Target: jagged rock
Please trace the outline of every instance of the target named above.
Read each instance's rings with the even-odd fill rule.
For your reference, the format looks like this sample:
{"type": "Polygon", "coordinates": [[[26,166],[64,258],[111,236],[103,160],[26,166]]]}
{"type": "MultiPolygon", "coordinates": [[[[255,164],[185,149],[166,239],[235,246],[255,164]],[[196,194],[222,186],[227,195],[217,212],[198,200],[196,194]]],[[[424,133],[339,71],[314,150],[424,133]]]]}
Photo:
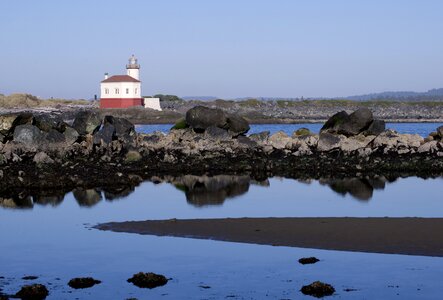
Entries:
{"type": "Polygon", "coordinates": [[[114,135],[116,131],[115,127],[109,123],[105,123],[103,127],[97,132],[93,135],[93,143],[96,144],[100,144],[102,140],[105,144],[108,144],[112,142],[114,135]]]}
{"type": "Polygon", "coordinates": [[[189,126],[195,130],[200,132],[204,131],[207,127],[213,126],[221,128],[225,128],[227,124],[227,116],[222,110],[218,109],[213,109],[202,106],[196,106],[186,112],[186,122],[189,126]]]}
{"type": "Polygon", "coordinates": [[[441,140],[442,137],[443,139],[443,126],[441,126],[437,128],[437,133],[441,140]]]}
{"type": "Polygon", "coordinates": [[[401,148],[411,148],[418,149],[424,141],[424,140],[420,135],[416,134],[399,134],[393,130],[386,130],[375,138],[373,142],[373,146],[376,147],[384,148],[386,151],[395,149],[401,150],[401,148]]]}
{"type": "Polygon", "coordinates": [[[85,111],[80,111],[82,112],[78,112],[73,123],[73,127],[80,135],[93,134],[97,131],[98,131],[101,125],[101,120],[99,114],[95,112],[85,111]]]}
{"type": "Polygon", "coordinates": [[[319,281],[316,281],[312,283],[301,288],[301,291],[303,294],[313,296],[319,298],[332,295],[335,291],[334,287],[332,285],[324,283],[319,281]]]}
{"type": "Polygon", "coordinates": [[[318,151],[325,152],[329,151],[333,149],[340,148],[341,145],[343,141],[347,139],[346,136],[342,135],[336,135],[326,132],[322,132],[321,134],[320,132],[317,148],[318,151]]]}
{"type": "Polygon", "coordinates": [[[434,153],[438,152],[439,148],[438,147],[438,141],[428,141],[430,142],[426,142],[418,147],[417,153],[434,153]]]}
{"type": "Polygon", "coordinates": [[[135,126],[130,122],[127,119],[114,117],[112,116],[105,116],[104,121],[104,125],[108,124],[112,125],[115,129],[115,133],[114,134],[116,138],[122,137],[133,136],[135,133],[135,126]]]}
{"type": "Polygon", "coordinates": [[[60,128],[59,124],[63,124],[61,123],[63,122],[60,117],[49,114],[42,114],[40,115],[34,116],[34,125],[40,129],[41,131],[48,132],[52,129],[56,129],[60,128]]]}
{"type": "Polygon", "coordinates": [[[249,131],[250,127],[248,121],[242,117],[237,115],[232,114],[228,116],[227,121],[227,129],[234,135],[232,136],[237,136],[242,134],[246,134],[249,131]]]}
{"type": "Polygon", "coordinates": [[[361,135],[352,136],[348,138],[344,139],[340,142],[340,149],[345,152],[350,152],[354,151],[358,149],[365,148],[375,139],[375,136],[364,136],[363,134],[359,134],[361,135]]]}
{"type": "Polygon", "coordinates": [[[325,123],[320,130],[320,132],[324,132],[337,133],[338,126],[343,123],[347,121],[349,117],[348,113],[345,111],[341,111],[331,116],[325,123]]]}
{"type": "Polygon", "coordinates": [[[270,135],[270,131],[264,131],[262,132],[249,135],[249,138],[253,141],[257,142],[258,143],[265,143],[267,142],[270,135]]]}
{"type": "Polygon", "coordinates": [[[71,127],[66,127],[63,133],[65,137],[65,140],[68,145],[70,145],[77,141],[77,140],[79,136],[78,132],[75,129],[71,127]]]}
{"type": "Polygon", "coordinates": [[[285,132],[281,131],[278,131],[269,137],[268,140],[269,144],[273,146],[276,149],[284,149],[288,147],[291,147],[293,140],[292,138],[288,136],[285,132]]]}
{"type": "MultiPolygon", "coordinates": [[[[349,115],[344,111],[338,113],[332,116],[324,125],[321,129],[321,132],[326,132],[333,133],[342,134],[346,136],[351,136],[356,135],[363,131],[367,129],[373,121],[373,117],[372,113],[369,109],[365,108],[360,108],[349,115]]],[[[378,122],[373,126],[380,125],[378,122]]]]}
{"type": "Polygon", "coordinates": [[[165,276],[157,274],[151,272],[147,273],[140,272],[138,273],[133,275],[133,277],[127,280],[128,282],[132,283],[136,286],[142,288],[150,288],[150,289],[165,285],[167,284],[168,280],[165,276]]]}
{"type": "Polygon", "coordinates": [[[65,136],[64,134],[54,129],[50,129],[48,133],[45,136],[45,140],[50,143],[63,143],[66,141],[65,136]]]}
{"type": "Polygon", "coordinates": [[[230,134],[229,134],[227,130],[213,126],[209,126],[205,131],[204,136],[206,138],[208,138],[220,140],[229,140],[232,138],[230,134]]]}
{"type": "Polygon", "coordinates": [[[32,113],[20,113],[14,120],[11,129],[12,131],[16,126],[25,125],[32,125],[33,123],[34,117],[32,113]]]}
{"type": "Polygon", "coordinates": [[[368,136],[371,135],[376,135],[374,136],[381,134],[384,130],[385,132],[386,126],[385,121],[376,119],[372,121],[372,122],[369,126],[364,132],[363,130],[363,134],[368,136]]]}
{"type": "Polygon", "coordinates": [[[240,136],[237,137],[237,142],[238,140],[239,145],[243,145],[247,147],[248,148],[252,148],[257,147],[258,143],[254,141],[249,138],[250,137],[240,135],[240,136]]]}
{"type": "Polygon", "coordinates": [[[92,287],[97,284],[99,284],[102,282],[99,280],[97,280],[91,277],[85,277],[83,278],[74,278],[69,281],[68,284],[71,288],[77,289],[81,289],[88,288],[92,287]]]}
{"type": "Polygon", "coordinates": [[[13,140],[20,143],[28,145],[36,145],[41,142],[44,137],[44,136],[40,130],[36,127],[32,125],[19,125],[15,127],[13,136],[13,140]]]}
{"type": "Polygon", "coordinates": [[[46,298],[49,294],[49,292],[45,286],[41,284],[35,284],[31,285],[26,285],[21,288],[19,292],[17,292],[15,296],[22,299],[27,300],[42,300],[46,298]]]}
{"type": "Polygon", "coordinates": [[[54,163],[54,160],[50,157],[44,152],[39,152],[34,156],[33,161],[37,164],[50,164],[54,163]]]}

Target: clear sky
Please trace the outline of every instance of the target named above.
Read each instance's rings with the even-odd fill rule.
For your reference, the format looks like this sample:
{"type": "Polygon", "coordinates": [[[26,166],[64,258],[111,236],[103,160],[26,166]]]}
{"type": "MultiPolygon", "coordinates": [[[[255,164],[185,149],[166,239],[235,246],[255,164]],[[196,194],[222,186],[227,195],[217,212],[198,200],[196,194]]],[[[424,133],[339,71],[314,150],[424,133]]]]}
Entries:
{"type": "Polygon", "coordinates": [[[1,0],[0,5],[0,93],[26,92],[43,97],[90,98],[99,93],[99,83],[103,78],[103,73],[125,74],[124,68],[130,55],[135,54],[140,60],[143,95],[161,93],[176,94],[182,96],[208,95],[228,98],[251,96],[282,97],[333,97],[391,90],[407,90],[422,91],[443,86],[443,1],[403,0],[378,1],[342,0],[273,0],[227,0],[219,1],[197,0],[134,0],[130,1],[98,0],[49,1],[1,0]]]}

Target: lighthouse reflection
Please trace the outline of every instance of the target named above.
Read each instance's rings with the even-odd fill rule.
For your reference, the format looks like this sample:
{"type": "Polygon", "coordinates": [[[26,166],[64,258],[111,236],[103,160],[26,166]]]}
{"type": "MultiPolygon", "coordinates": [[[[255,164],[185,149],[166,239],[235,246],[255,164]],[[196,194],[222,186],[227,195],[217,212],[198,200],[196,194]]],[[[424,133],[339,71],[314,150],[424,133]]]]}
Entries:
{"type": "MultiPolygon", "coordinates": [[[[255,179],[248,175],[223,175],[205,176],[186,175],[182,176],[154,176],[145,181],[155,185],[141,190],[147,194],[156,189],[158,184],[166,184],[181,192],[189,205],[198,208],[223,205],[228,200],[237,198],[248,193],[252,186],[272,187],[268,178],[262,179],[255,179]]],[[[63,202],[66,194],[71,193],[79,206],[90,208],[103,201],[117,201],[131,198],[131,194],[137,190],[137,185],[127,184],[129,185],[88,188],[77,188],[69,191],[51,190],[34,191],[20,190],[0,191],[0,207],[10,209],[32,209],[35,205],[57,207],[63,202]]],[[[317,179],[303,178],[293,179],[298,184],[310,184],[313,190],[318,189],[318,185],[311,185],[315,182],[322,186],[327,186],[335,193],[343,196],[349,196],[353,199],[361,201],[369,201],[373,196],[374,190],[383,190],[390,183],[396,180],[396,177],[373,176],[369,177],[331,178],[321,178],[317,179]]],[[[286,179],[281,180],[291,183],[292,179],[286,179]]],[[[295,195],[287,195],[289,199],[295,195]]]]}

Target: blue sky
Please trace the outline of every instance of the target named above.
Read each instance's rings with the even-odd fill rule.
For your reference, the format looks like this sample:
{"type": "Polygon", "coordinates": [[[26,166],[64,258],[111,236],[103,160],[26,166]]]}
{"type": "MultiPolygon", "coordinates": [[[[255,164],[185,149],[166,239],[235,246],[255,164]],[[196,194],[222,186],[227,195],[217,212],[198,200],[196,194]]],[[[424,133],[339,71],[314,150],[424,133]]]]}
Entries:
{"type": "Polygon", "coordinates": [[[105,71],[111,74],[124,74],[128,57],[134,53],[140,60],[143,95],[162,93],[181,95],[212,95],[226,98],[252,96],[285,97],[333,97],[391,90],[407,90],[422,91],[443,86],[443,17],[443,1],[381,1],[337,0],[275,1],[245,0],[201,1],[197,0],[127,1],[102,0],[91,1],[5,0],[0,2],[0,93],[26,92],[43,97],[90,98],[99,93],[99,83],[105,71]]]}

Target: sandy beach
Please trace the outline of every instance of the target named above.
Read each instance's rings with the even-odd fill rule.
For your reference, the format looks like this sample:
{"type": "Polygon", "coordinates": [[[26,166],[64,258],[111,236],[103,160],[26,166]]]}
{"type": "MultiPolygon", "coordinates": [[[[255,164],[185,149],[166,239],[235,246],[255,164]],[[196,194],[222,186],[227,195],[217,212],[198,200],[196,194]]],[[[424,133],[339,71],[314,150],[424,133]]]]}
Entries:
{"type": "Polygon", "coordinates": [[[269,245],[349,251],[430,256],[443,256],[443,218],[235,218],[224,218],[226,219],[153,220],[103,223],[96,226],[96,229],[149,235],[183,237],[269,245]]]}

